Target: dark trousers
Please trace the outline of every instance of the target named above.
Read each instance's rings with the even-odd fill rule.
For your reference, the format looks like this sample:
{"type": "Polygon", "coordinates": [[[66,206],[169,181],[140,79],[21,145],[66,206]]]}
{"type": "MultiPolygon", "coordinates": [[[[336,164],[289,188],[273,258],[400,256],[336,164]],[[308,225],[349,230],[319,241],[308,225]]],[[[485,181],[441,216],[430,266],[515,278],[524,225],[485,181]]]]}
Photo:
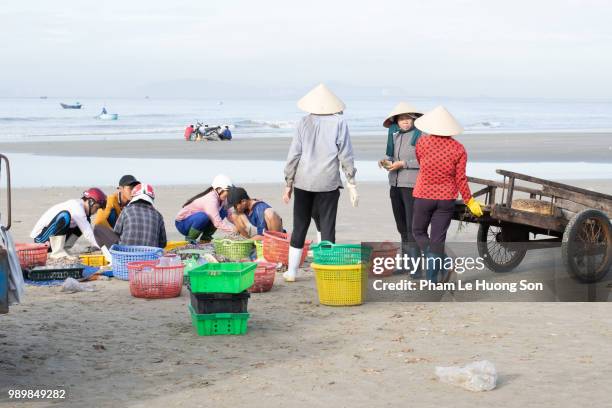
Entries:
{"type": "Polygon", "coordinates": [[[291,237],[291,246],[295,248],[303,248],[307,233],[311,220],[314,214],[321,233],[321,239],[335,243],[335,230],[338,202],[340,194],[339,189],[328,192],[311,192],[295,188],[294,189],[293,230],[291,237]]]}
{"type": "Polygon", "coordinates": [[[437,254],[443,254],[445,245],[447,231],[450,225],[455,208],[455,200],[435,200],[415,198],[414,207],[414,211],[412,228],[414,237],[421,250],[425,251],[429,248],[430,251],[437,254]],[[428,237],[428,227],[431,225],[430,235],[428,237]]]}
{"type": "Polygon", "coordinates": [[[415,241],[412,230],[414,200],[413,195],[413,188],[403,187],[390,187],[390,196],[393,213],[395,220],[397,229],[400,234],[402,242],[413,242],[415,241]]]}
{"type": "Polygon", "coordinates": [[[109,248],[113,245],[118,243],[120,239],[119,235],[114,232],[114,230],[103,225],[96,225],[93,229],[95,239],[99,247],[105,246],[109,248]]]}
{"type": "Polygon", "coordinates": [[[78,227],[70,228],[71,216],[68,211],[61,211],[55,216],[47,226],[43,228],[39,235],[34,240],[35,243],[43,243],[48,242],[51,236],[55,236],[66,235],[66,239],[69,239],[71,235],[80,236],[82,233],[78,227]]]}

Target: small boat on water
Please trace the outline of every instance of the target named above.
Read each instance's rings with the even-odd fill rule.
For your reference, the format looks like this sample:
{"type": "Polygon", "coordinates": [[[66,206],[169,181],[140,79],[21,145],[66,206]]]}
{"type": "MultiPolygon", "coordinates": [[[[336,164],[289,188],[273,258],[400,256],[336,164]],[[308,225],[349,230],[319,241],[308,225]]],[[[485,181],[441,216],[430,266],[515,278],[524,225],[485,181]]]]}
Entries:
{"type": "Polygon", "coordinates": [[[63,109],[81,109],[82,107],[82,106],[79,102],[75,102],[77,103],[71,105],[69,104],[60,103],[63,109]]]}
{"type": "Polygon", "coordinates": [[[118,114],[114,113],[103,113],[95,117],[96,119],[103,120],[117,120],[118,118],[118,114]]]}

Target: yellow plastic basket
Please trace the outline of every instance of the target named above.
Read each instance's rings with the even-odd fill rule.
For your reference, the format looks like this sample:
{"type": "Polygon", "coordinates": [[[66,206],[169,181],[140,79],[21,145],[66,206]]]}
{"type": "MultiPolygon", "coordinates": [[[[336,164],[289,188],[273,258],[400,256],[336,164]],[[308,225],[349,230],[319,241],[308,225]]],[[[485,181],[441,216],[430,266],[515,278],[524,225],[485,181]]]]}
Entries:
{"type": "Polygon", "coordinates": [[[263,252],[263,240],[254,240],[254,242],[256,249],[256,254],[258,259],[264,259],[263,252]]]}
{"type": "Polygon", "coordinates": [[[335,306],[346,306],[359,305],[363,303],[365,296],[364,292],[366,280],[361,264],[351,265],[323,265],[312,263],[311,266],[315,273],[317,289],[320,303],[324,305],[335,306]]]}
{"type": "Polygon", "coordinates": [[[105,258],[104,255],[100,254],[94,254],[92,255],[81,255],[79,256],[81,263],[87,266],[98,267],[107,265],[108,263],[105,258]]]}
{"type": "Polygon", "coordinates": [[[167,244],[164,249],[166,251],[170,251],[174,249],[182,247],[188,245],[188,242],[186,241],[168,241],[167,244]]]}

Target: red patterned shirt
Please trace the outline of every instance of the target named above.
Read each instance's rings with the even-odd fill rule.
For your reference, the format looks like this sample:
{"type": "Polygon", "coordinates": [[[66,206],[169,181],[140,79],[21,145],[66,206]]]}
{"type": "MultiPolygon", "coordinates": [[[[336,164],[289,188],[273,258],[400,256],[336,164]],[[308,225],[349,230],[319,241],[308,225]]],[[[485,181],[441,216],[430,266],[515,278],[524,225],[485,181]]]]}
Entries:
{"type": "Polygon", "coordinates": [[[467,182],[466,171],[467,154],[462,144],[451,137],[429,135],[420,138],[416,146],[416,155],[420,168],[413,194],[414,198],[420,198],[441,200],[457,199],[459,191],[465,203],[471,198],[471,193],[467,182]]]}

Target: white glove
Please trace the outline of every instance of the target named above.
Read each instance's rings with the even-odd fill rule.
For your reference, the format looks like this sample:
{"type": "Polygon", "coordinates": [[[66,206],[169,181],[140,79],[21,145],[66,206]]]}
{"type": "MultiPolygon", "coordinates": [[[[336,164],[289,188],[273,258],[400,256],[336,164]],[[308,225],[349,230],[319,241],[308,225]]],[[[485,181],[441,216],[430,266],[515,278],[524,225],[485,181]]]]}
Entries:
{"type": "Polygon", "coordinates": [[[351,183],[347,182],[346,186],[349,192],[350,196],[350,200],[353,207],[358,207],[359,197],[356,187],[356,184],[351,183]]]}

